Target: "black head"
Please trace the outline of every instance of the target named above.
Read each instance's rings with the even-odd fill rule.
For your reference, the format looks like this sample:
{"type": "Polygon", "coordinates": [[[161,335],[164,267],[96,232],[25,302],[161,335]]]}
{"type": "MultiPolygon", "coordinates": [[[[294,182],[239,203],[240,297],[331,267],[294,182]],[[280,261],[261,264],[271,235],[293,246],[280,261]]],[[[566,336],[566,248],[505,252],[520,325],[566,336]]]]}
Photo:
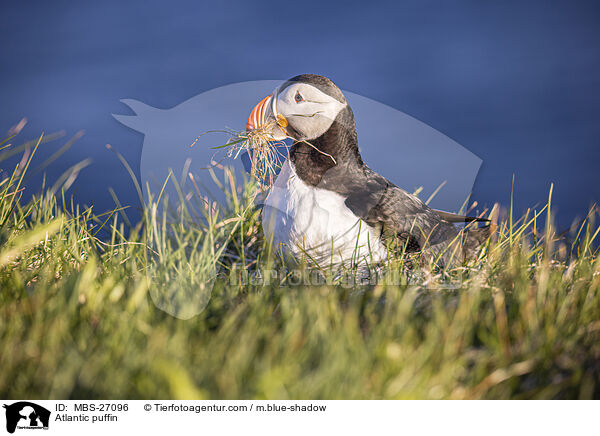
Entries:
{"type": "Polygon", "coordinates": [[[307,182],[315,185],[319,183],[323,174],[333,167],[362,164],[358,148],[355,123],[352,111],[343,93],[331,80],[323,76],[312,74],[302,74],[288,80],[275,90],[273,94],[260,102],[253,110],[248,121],[248,129],[264,126],[270,120],[274,120],[271,135],[274,140],[281,140],[288,137],[295,141],[290,151],[290,160],[295,164],[298,174],[307,182]]]}

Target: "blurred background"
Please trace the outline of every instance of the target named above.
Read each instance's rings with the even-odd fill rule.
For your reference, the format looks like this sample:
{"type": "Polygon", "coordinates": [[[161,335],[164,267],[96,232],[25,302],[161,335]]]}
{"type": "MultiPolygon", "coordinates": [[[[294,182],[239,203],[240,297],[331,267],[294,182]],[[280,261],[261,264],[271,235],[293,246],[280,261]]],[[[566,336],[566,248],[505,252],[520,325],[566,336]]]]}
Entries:
{"type": "MultiPolygon", "coordinates": [[[[114,154],[104,147],[108,143],[125,156],[138,175],[143,136],[117,122],[110,114],[131,112],[118,100],[129,97],[159,108],[170,108],[200,93],[227,84],[250,80],[283,79],[305,72],[327,75],[342,88],[395,107],[439,130],[484,160],[472,196],[481,205],[509,202],[512,175],[515,174],[516,212],[546,201],[550,183],[555,183],[554,201],[560,226],[568,226],[575,217],[583,217],[591,203],[600,199],[600,185],[596,180],[600,157],[600,25],[600,3],[592,1],[514,1],[494,2],[466,1],[408,1],[349,3],[258,1],[197,2],[189,1],[154,2],[105,0],[101,2],[52,1],[2,1],[0,35],[0,92],[3,104],[0,110],[0,128],[7,130],[25,116],[30,121],[20,137],[24,139],[65,129],[68,137],[85,128],[85,135],[46,171],[51,181],[85,157],[93,160],[71,188],[79,202],[95,205],[98,212],[115,206],[107,190],[112,186],[122,203],[137,204],[137,197],[131,179],[114,154]]],[[[52,155],[64,141],[42,146],[39,159],[52,155]]]]}

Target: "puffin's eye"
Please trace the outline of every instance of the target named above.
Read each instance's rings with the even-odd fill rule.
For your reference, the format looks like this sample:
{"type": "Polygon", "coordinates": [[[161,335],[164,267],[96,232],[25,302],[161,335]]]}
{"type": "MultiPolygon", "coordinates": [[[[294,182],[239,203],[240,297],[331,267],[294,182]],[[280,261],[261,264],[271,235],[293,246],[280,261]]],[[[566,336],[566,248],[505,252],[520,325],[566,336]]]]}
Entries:
{"type": "Polygon", "coordinates": [[[304,101],[304,99],[301,94],[300,94],[298,90],[294,98],[296,103],[300,103],[300,102],[304,101]]]}

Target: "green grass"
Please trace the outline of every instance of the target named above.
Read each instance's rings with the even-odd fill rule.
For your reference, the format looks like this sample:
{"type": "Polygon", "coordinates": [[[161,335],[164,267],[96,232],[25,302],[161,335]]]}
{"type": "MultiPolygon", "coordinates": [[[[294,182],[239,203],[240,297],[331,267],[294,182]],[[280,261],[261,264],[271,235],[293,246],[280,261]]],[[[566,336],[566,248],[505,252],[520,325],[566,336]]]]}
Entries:
{"type": "MultiPolygon", "coordinates": [[[[427,267],[410,271],[397,259],[384,269],[386,279],[377,284],[345,285],[330,278],[327,285],[295,286],[289,277],[283,287],[274,279],[267,285],[245,278],[245,272],[276,268],[260,234],[259,212],[252,206],[250,182],[237,186],[226,172],[223,187],[229,194],[228,205],[214,206],[192,199],[180,210],[170,210],[160,192],[151,197],[142,222],[130,229],[120,209],[105,213],[75,205],[64,195],[64,184],[74,180],[68,175],[30,200],[23,201],[23,179],[32,154],[15,169],[0,163],[8,176],[0,186],[0,398],[106,398],[323,399],[438,398],[599,398],[600,392],[600,268],[594,242],[599,230],[593,222],[595,211],[572,234],[572,244],[559,241],[547,217],[551,204],[518,220],[510,215],[499,223],[498,237],[470,265],[438,271],[427,267]]],[[[33,149],[37,141],[20,150],[33,149]]]]}

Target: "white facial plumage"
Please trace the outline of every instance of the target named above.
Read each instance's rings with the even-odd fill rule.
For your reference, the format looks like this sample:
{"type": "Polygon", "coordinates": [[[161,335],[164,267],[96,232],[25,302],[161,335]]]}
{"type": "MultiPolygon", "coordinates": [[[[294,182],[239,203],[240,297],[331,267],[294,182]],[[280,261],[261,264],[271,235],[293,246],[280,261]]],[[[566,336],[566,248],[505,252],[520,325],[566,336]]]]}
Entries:
{"type": "Polygon", "coordinates": [[[329,129],[341,110],[348,105],[343,103],[313,86],[305,83],[295,83],[286,87],[280,92],[275,92],[274,110],[279,114],[286,118],[289,123],[293,128],[301,137],[296,139],[301,139],[310,140],[319,137],[329,129]]]}

